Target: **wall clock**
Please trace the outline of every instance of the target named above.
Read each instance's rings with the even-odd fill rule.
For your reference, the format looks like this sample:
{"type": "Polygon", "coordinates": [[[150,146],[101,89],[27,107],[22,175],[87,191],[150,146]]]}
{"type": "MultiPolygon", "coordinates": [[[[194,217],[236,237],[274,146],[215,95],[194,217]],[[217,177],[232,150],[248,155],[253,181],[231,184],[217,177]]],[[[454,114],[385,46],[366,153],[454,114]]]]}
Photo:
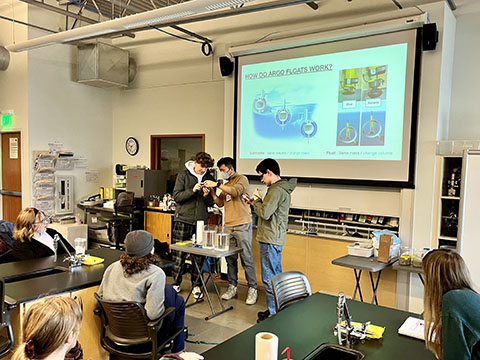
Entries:
{"type": "Polygon", "coordinates": [[[125,143],[125,146],[126,150],[129,155],[134,156],[138,153],[139,149],[139,143],[137,139],[133,137],[128,137],[125,143]]]}

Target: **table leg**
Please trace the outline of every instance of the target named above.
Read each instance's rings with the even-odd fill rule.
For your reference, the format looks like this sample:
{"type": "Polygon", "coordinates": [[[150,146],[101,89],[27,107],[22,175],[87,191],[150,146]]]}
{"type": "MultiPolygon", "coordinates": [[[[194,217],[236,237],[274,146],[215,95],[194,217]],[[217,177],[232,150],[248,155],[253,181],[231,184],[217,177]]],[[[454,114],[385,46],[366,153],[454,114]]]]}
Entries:
{"type": "Polygon", "coordinates": [[[359,270],[357,274],[357,269],[353,269],[354,271],[356,282],[355,289],[353,295],[353,299],[355,300],[357,292],[358,289],[360,299],[363,303],[363,296],[361,290],[360,284],[360,280],[362,272],[362,270],[359,270]]]}
{"type": "MultiPolygon", "coordinates": [[[[188,304],[188,301],[193,292],[194,285],[192,283],[192,286],[186,300],[185,301],[186,307],[188,307],[196,304],[203,301],[203,298],[199,298],[197,299],[192,303],[188,304]]],[[[198,271],[199,269],[198,265],[194,256],[192,255],[191,254],[191,259],[192,263],[196,268],[198,272],[199,275],[198,275],[202,283],[203,283],[203,272],[198,271]]],[[[202,263],[200,268],[203,269],[206,259],[205,257],[202,257],[202,263]]],[[[182,265],[181,273],[183,273],[183,267],[186,265],[182,265]]],[[[211,303],[210,306],[212,308],[211,303]]]]}
{"type": "Polygon", "coordinates": [[[419,278],[422,283],[423,286],[424,284],[424,279],[421,273],[417,273],[419,278]]]}
{"type": "Polygon", "coordinates": [[[372,287],[373,294],[371,303],[373,304],[374,302],[377,306],[378,305],[377,292],[378,287],[381,274],[382,270],[380,270],[379,272],[378,270],[378,275],[375,284],[374,283],[373,276],[372,272],[369,272],[370,278],[371,283],[372,287]]]}

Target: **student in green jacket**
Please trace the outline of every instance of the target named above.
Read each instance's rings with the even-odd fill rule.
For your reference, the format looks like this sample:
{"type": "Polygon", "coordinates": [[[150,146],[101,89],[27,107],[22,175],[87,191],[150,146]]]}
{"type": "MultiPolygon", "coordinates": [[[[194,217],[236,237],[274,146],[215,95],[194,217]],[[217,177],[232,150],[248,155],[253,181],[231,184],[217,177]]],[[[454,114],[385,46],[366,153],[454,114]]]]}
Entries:
{"type": "Polygon", "coordinates": [[[280,178],[280,168],[278,162],[273,159],[268,158],[263,160],[257,165],[256,170],[261,180],[268,188],[267,192],[263,200],[258,190],[254,191],[252,204],[255,212],[258,216],[258,222],[256,238],[260,246],[260,255],[262,279],[266,290],[267,305],[268,309],[263,312],[259,312],[257,323],[276,313],[271,280],[277,274],[282,272],[281,261],[281,253],[286,241],[287,228],[288,222],[288,216],[291,200],[291,194],[296,187],[297,179],[284,180],[280,178]]]}
{"type": "Polygon", "coordinates": [[[444,360],[461,360],[480,359],[480,295],[474,291],[469,272],[463,259],[456,251],[448,249],[437,249],[428,253],[423,260],[423,266],[425,279],[424,300],[425,336],[426,347],[434,353],[437,359],[444,360]]]}

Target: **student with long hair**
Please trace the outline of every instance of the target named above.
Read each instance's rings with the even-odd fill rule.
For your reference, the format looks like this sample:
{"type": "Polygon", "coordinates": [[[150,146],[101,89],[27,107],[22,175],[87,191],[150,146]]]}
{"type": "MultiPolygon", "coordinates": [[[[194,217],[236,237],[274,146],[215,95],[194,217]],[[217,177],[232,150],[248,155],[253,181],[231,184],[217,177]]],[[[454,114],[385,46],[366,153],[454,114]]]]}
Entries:
{"type": "Polygon", "coordinates": [[[12,360],[38,360],[42,359],[49,360],[64,360],[68,352],[78,346],[77,339],[79,333],[82,319],[82,311],[79,304],[73,298],[62,296],[54,296],[34,302],[32,306],[27,311],[23,325],[23,341],[17,348],[12,356],[12,360]]]}
{"type": "MultiPolygon", "coordinates": [[[[49,222],[46,214],[42,211],[35,208],[24,208],[19,214],[16,220],[13,235],[15,241],[13,245],[13,257],[17,260],[22,260],[45,257],[54,255],[54,236],[59,234],[60,240],[72,253],[74,249],[70,244],[62,235],[55,230],[47,227],[49,222]]],[[[62,245],[58,244],[57,253],[60,254],[66,253],[62,245]]]]}
{"type": "Polygon", "coordinates": [[[459,360],[480,359],[480,295],[474,290],[469,272],[463,259],[456,251],[448,249],[438,249],[430,252],[423,258],[423,266],[425,282],[424,297],[424,311],[426,347],[434,353],[437,359],[446,360],[459,360]]]}

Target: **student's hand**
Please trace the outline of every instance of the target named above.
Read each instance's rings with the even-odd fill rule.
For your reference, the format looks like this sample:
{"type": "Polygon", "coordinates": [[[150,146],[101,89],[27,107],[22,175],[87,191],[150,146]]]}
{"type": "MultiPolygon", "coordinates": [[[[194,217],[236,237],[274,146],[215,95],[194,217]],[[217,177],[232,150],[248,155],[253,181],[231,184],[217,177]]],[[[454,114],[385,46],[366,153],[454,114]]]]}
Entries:
{"type": "Polygon", "coordinates": [[[202,184],[201,183],[197,183],[193,188],[193,192],[197,192],[198,191],[202,188],[202,184]]]}
{"type": "Polygon", "coordinates": [[[203,194],[204,197],[208,196],[210,193],[210,189],[205,186],[202,186],[203,194]]]}
{"type": "Polygon", "coordinates": [[[207,180],[203,182],[204,185],[209,188],[213,188],[217,186],[217,182],[211,180],[207,180]]]}

